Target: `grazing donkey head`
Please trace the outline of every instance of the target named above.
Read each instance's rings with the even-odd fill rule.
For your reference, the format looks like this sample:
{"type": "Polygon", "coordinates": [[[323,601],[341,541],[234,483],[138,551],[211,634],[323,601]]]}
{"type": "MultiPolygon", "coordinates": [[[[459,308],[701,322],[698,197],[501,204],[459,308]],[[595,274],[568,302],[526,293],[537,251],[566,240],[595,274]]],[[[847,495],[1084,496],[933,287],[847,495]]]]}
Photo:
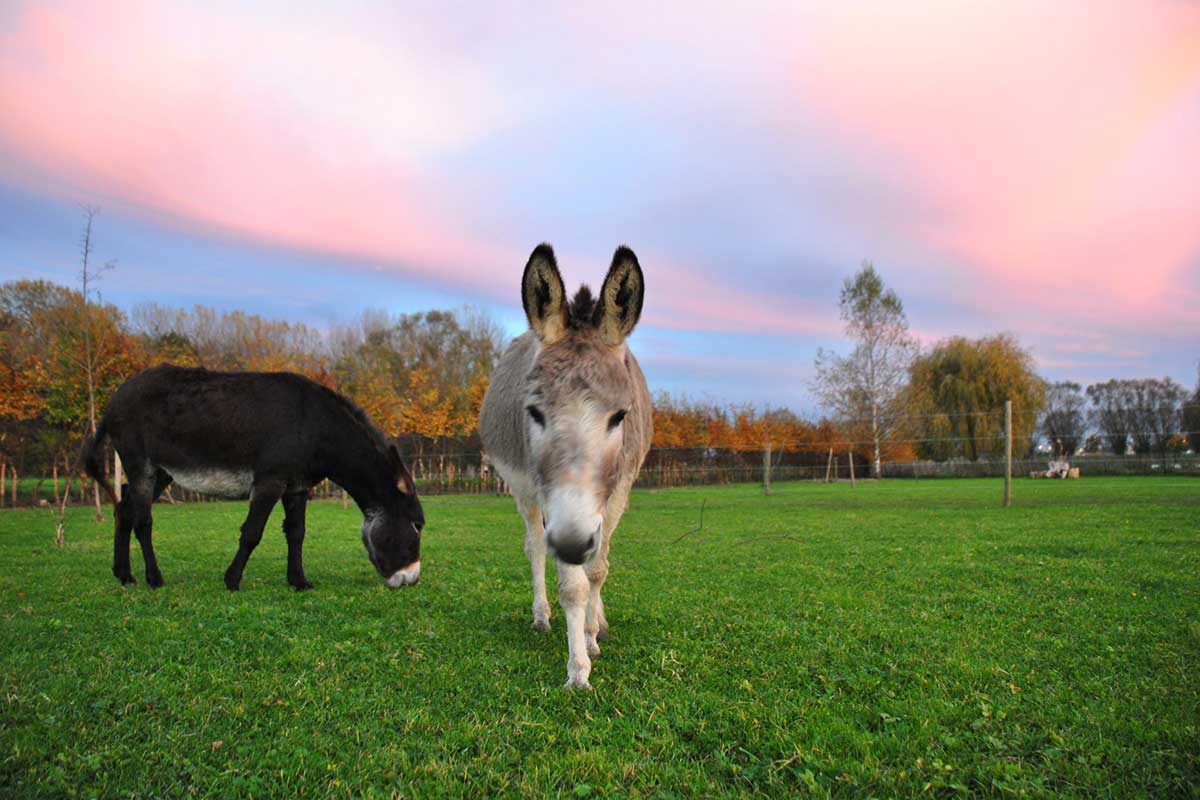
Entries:
{"type": "Polygon", "coordinates": [[[523,306],[530,324],[541,345],[525,383],[525,435],[531,475],[543,513],[547,545],[562,561],[581,565],[601,544],[604,507],[621,478],[622,423],[634,400],[635,387],[627,361],[626,338],[634,328],[641,313],[644,291],[643,275],[633,250],[618,247],[597,299],[585,284],[569,302],[551,247],[544,244],[534,250],[526,266],[522,282],[523,306]]]}
{"type": "Polygon", "coordinates": [[[396,588],[417,583],[420,575],[419,547],[421,533],[425,520],[412,475],[401,459],[398,447],[393,443],[388,445],[388,458],[396,478],[383,494],[382,504],[365,511],[362,529],[362,538],[370,560],[390,588],[396,588]]]}

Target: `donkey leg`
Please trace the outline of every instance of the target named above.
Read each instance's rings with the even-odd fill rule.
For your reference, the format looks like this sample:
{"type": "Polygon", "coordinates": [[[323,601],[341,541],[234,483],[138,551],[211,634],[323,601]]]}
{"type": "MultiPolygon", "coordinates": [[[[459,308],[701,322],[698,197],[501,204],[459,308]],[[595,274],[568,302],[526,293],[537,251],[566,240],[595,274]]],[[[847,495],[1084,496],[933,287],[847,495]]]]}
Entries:
{"type": "Polygon", "coordinates": [[[546,548],[541,510],[535,501],[518,499],[517,504],[526,526],[525,551],[530,563],[533,588],[533,602],[532,611],[534,628],[544,632],[550,630],[550,607],[547,597],[545,574],[546,548]]]}
{"type": "Polygon", "coordinates": [[[133,527],[133,518],[132,509],[129,502],[129,489],[126,484],[117,510],[114,531],[114,549],[113,574],[124,585],[135,584],[136,580],[132,573],[130,559],[130,546],[133,527]]]}
{"type": "Polygon", "coordinates": [[[566,623],[569,654],[567,667],[568,677],[565,687],[591,688],[588,679],[590,675],[591,665],[585,634],[585,619],[589,591],[589,583],[584,568],[558,560],[558,595],[566,623]]]}
{"type": "Polygon", "coordinates": [[[603,641],[607,640],[609,632],[609,626],[605,615],[602,597],[598,589],[595,596],[595,600],[597,611],[597,641],[603,641]]]}
{"type": "MultiPolygon", "coordinates": [[[[607,555],[608,548],[606,542],[585,569],[589,585],[589,591],[586,609],[584,630],[587,652],[592,659],[600,654],[600,649],[597,641],[600,637],[601,623],[603,619],[603,608],[601,598],[601,591],[609,570],[609,563],[607,555]]],[[[607,624],[605,620],[604,627],[607,636],[607,624]]]]}
{"type": "Polygon", "coordinates": [[[150,493],[147,497],[142,489],[150,487],[148,481],[140,482],[138,491],[130,493],[130,507],[133,511],[133,524],[143,555],[148,586],[159,588],[165,583],[160,571],[152,543],[153,520],[152,509],[153,504],[171,482],[171,477],[161,469],[156,468],[150,493]]]}
{"type": "Polygon", "coordinates": [[[589,653],[594,657],[599,654],[598,641],[608,639],[608,627],[601,592],[609,572],[609,561],[608,557],[612,536],[626,508],[628,493],[632,486],[626,486],[611,498],[605,512],[604,533],[601,544],[591,563],[587,567],[590,589],[586,621],[586,631],[589,653]]]}
{"type": "Polygon", "coordinates": [[[152,497],[145,487],[131,483],[128,504],[131,513],[133,530],[138,540],[143,557],[147,584],[153,588],[159,588],[165,584],[158,566],[152,543],[153,520],[152,511],[152,497]]]}
{"type": "Polygon", "coordinates": [[[305,525],[306,506],[308,497],[307,491],[285,494],[282,499],[285,512],[283,528],[288,547],[287,579],[289,584],[299,590],[310,590],[313,586],[305,577],[302,561],[302,548],[306,530],[305,525]]]}
{"type": "Polygon", "coordinates": [[[225,584],[230,591],[238,591],[240,584],[246,563],[251,553],[261,540],[264,527],[273,507],[283,494],[283,486],[273,483],[254,483],[249,511],[246,519],[241,527],[241,533],[238,550],[224,577],[225,584]]]}

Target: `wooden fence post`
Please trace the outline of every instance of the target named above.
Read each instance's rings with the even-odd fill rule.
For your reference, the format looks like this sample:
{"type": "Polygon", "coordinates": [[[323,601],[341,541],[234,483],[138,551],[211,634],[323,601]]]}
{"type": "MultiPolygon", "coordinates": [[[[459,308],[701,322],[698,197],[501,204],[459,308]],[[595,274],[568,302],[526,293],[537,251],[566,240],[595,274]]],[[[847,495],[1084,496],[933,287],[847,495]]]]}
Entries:
{"type": "Polygon", "coordinates": [[[852,488],[856,488],[855,474],[853,460],[853,454],[851,450],[848,453],[849,471],[852,488]]]}
{"type": "Polygon", "coordinates": [[[765,496],[770,496],[771,492],[770,483],[771,477],[770,473],[771,469],[771,443],[768,442],[763,452],[763,491],[765,496]]]}
{"type": "Polygon", "coordinates": [[[827,464],[827,469],[825,479],[825,483],[830,483],[833,463],[833,449],[834,448],[830,447],[828,459],[827,464]]]}
{"type": "Polygon", "coordinates": [[[1005,454],[1006,460],[1004,494],[1004,507],[1011,507],[1012,457],[1012,407],[1011,400],[1005,400],[1005,454]]]}

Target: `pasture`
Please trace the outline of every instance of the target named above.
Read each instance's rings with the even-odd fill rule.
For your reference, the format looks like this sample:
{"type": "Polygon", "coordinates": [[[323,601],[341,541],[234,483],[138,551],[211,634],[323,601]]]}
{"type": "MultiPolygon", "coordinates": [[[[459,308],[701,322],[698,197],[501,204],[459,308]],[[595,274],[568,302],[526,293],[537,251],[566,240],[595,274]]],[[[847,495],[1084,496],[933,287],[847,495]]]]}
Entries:
{"type": "Polygon", "coordinates": [[[427,497],[420,586],[389,591],[370,566],[359,537],[360,513],[331,501],[310,504],[305,566],[316,590],[297,594],[285,582],[286,549],[278,507],[236,593],[226,591],[221,576],[233,555],[246,504],[156,505],[155,545],[167,586],[149,590],[134,544],[135,586],[122,588],[111,575],[111,520],[95,526],[87,508],[71,509],[66,550],[56,551],[46,509],[0,512],[0,791],[3,797],[180,796],[254,797],[495,795],[764,796],[1196,796],[1200,775],[1200,481],[1164,477],[1016,482],[1014,508],[1000,509],[1000,481],[933,481],[848,485],[778,484],[768,499],[754,486],[636,491],[614,543],[605,601],[612,632],[593,668],[593,692],[563,690],[566,651],[561,613],[554,601],[551,634],[530,628],[530,588],[519,517],[509,497],[427,497]]]}

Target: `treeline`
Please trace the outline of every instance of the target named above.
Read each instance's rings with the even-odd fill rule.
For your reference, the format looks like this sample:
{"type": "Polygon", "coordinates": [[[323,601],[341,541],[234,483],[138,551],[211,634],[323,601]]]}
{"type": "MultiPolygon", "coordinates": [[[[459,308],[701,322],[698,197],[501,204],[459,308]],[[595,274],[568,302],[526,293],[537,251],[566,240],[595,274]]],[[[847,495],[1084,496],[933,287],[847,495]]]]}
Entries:
{"type": "MultiPolygon", "coordinates": [[[[367,311],[353,324],[322,331],[302,324],[201,307],[185,310],[149,304],[125,312],[113,305],[86,301],[80,292],[44,281],[18,280],[0,286],[0,462],[29,477],[74,470],[81,435],[88,429],[90,399],[99,410],[122,382],[144,367],[165,363],[229,370],[286,370],[299,372],[354,399],[386,433],[403,438],[407,452],[428,471],[442,470],[455,455],[478,453],[477,414],[491,373],[506,340],[501,329],[485,315],[469,309],[401,314],[367,311]]],[[[1192,395],[1172,380],[1113,380],[1084,388],[1074,383],[1047,383],[1036,375],[1031,356],[1007,335],[979,339],[951,338],[914,357],[898,375],[895,392],[872,405],[853,381],[843,382],[844,402],[832,418],[809,421],[784,408],[758,408],[661,395],[655,397],[655,446],[663,450],[744,453],[846,454],[872,460],[876,444],[882,461],[981,459],[1001,455],[1004,447],[1003,403],[1013,400],[1015,456],[1028,455],[1043,438],[1065,454],[1083,449],[1143,453],[1180,448],[1200,446],[1200,386],[1192,395]]]]}
{"type": "Polygon", "coordinates": [[[1180,452],[1190,449],[1200,452],[1200,381],[1192,394],[1171,378],[1157,379],[1116,379],[1090,385],[1084,389],[1078,383],[1062,382],[1049,385],[1042,428],[1046,440],[1066,454],[1081,451],[1092,453],[1109,452],[1117,455],[1180,452]]]}
{"type": "Polygon", "coordinates": [[[302,324],[268,319],[238,311],[222,312],[203,307],[186,310],[143,304],[128,314],[113,305],[85,301],[82,293],[44,281],[19,280],[0,286],[0,460],[28,475],[47,475],[53,470],[74,470],[81,437],[89,425],[89,393],[100,410],[122,382],[145,367],[166,363],[222,370],[291,370],[349,395],[389,434],[406,436],[409,448],[421,455],[461,445],[478,447],[474,424],[487,382],[502,345],[502,331],[484,315],[469,309],[393,315],[377,311],[364,312],[355,324],[322,331],[302,324]]]}

